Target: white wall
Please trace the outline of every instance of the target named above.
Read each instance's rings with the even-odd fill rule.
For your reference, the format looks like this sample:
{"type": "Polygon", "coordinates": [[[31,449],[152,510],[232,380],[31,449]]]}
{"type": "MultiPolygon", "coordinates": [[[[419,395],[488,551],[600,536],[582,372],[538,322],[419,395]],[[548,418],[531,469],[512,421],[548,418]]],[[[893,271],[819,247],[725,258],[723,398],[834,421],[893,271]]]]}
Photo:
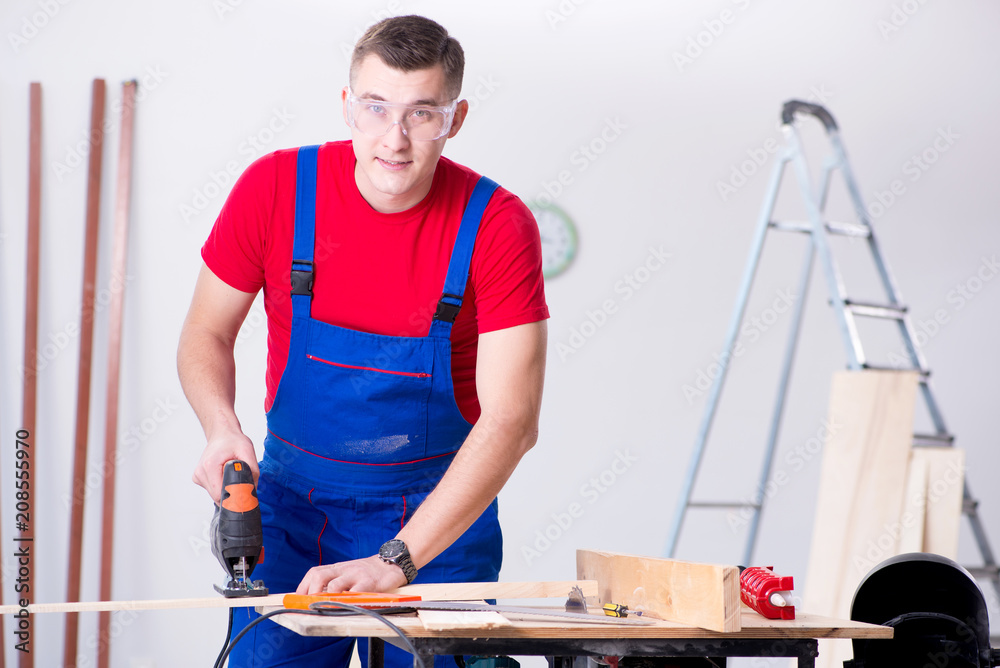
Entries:
{"type": "MultiPolygon", "coordinates": [[[[222,575],[204,540],[212,503],[189,479],[204,439],[177,381],[173,353],[200,262],[199,249],[224,199],[227,163],[243,166],[263,151],[345,137],[337,97],[346,75],[346,52],[364,27],[385,14],[422,13],[441,21],[464,43],[468,62],[465,95],[478,101],[473,116],[445,152],[531,200],[566,171],[570,181],[556,199],[580,227],[581,254],[569,272],[549,283],[550,353],[540,440],[502,494],[507,580],[572,578],[578,546],[661,555],[705,400],[683,394],[720,350],[773,158],[724,199],[717,188],[738,166],[777,139],[780,103],[789,98],[821,99],[838,119],[866,201],[900,180],[906,189],[876,222],[884,247],[916,322],[946,318],[924,345],[948,424],[968,453],[969,479],[996,547],[1000,547],[996,391],[1000,280],[993,281],[1000,236],[996,175],[1000,6],[983,0],[960,3],[758,0],[687,2],[514,1],[477,5],[440,0],[343,3],[245,1],[5,0],[0,15],[0,374],[1,550],[7,561],[11,551],[13,435],[19,424],[25,241],[28,82],[44,84],[44,167],[40,335],[51,356],[40,376],[35,511],[37,601],[63,599],[78,342],[59,335],[78,320],[85,177],[76,146],[87,134],[91,79],[107,78],[111,109],[126,78],[140,79],[124,335],[117,497],[114,598],[135,599],[209,596],[222,575]],[[653,247],[671,256],[629,299],[615,286],[644,263],[653,247]],[[573,355],[558,351],[607,299],[618,308],[573,355]],[[575,502],[583,511],[549,546],[535,541],[544,532],[575,502]],[[911,156],[932,151],[940,131],[954,138],[926,171],[912,172],[911,156]],[[588,482],[615,464],[620,452],[629,466],[601,493],[588,482]],[[582,160],[579,147],[593,143],[601,154],[582,160]]],[[[845,362],[819,277],[810,301],[776,466],[789,475],[766,512],[756,559],[804,582],[819,459],[810,455],[800,471],[789,457],[821,428],[831,373],[845,362]]],[[[784,315],[734,365],[698,489],[705,497],[752,495],[783,337],[784,315]]],[[[222,613],[190,611],[121,616],[112,665],[133,668],[210,662],[225,631],[222,613]]],[[[98,318],[83,597],[96,599],[107,311],[98,318]]],[[[248,435],[261,442],[265,334],[258,309],[239,347],[239,412],[248,435]]],[[[763,317],[780,291],[793,288],[801,255],[800,239],[778,239],[765,250],[767,266],[747,313],[763,317]]],[[[740,557],[742,538],[722,518],[692,520],[679,556],[732,563],[740,557]]],[[[105,156],[99,289],[107,290],[118,123],[115,117],[105,156]]],[[[55,665],[61,652],[62,618],[36,620],[36,665],[55,665]]],[[[95,617],[82,619],[83,642],[94,643],[95,617]]],[[[978,557],[964,528],[962,559],[978,557]]],[[[815,147],[822,134],[808,121],[805,132],[815,147]]]]}

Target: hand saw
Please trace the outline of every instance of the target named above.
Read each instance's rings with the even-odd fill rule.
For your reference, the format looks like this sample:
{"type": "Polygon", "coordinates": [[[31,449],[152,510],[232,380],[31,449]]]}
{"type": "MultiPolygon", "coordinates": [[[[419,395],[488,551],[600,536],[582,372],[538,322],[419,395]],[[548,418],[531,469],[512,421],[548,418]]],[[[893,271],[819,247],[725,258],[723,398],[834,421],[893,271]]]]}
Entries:
{"type": "MultiPolygon", "coordinates": [[[[581,613],[568,612],[544,608],[497,605],[471,602],[429,601],[395,601],[391,602],[381,601],[364,602],[345,598],[342,602],[354,604],[378,612],[380,607],[392,606],[395,611],[404,607],[409,610],[481,611],[492,611],[508,616],[520,616],[570,619],[584,623],[624,625],[651,625],[654,621],[634,618],[618,618],[581,613]]],[[[300,595],[288,594],[283,600],[284,607],[295,609],[337,609],[337,595],[300,595]]]]}

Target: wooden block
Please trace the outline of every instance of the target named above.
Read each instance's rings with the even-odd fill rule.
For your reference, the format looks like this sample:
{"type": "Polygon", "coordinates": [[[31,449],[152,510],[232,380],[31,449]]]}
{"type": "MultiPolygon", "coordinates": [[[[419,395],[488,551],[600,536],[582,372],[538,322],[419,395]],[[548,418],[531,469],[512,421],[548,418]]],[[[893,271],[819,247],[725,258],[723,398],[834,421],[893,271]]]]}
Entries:
{"type": "Polygon", "coordinates": [[[925,516],[925,503],[928,480],[929,464],[926,459],[915,456],[915,452],[911,450],[903,509],[900,521],[902,528],[898,546],[898,553],[919,552],[923,551],[925,516]]]}
{"type": "Polygon", "coordinates": [[[611,602],[626,605],[630,608],[648,611],[666,620],[722,632],[740,631],[739,571],[735,566],[722,566],[587,550],[577,550],[577,574],[580,579],[597,580],[601,605],[611,602]]]}
{"type": "Polygon", "coordinates": [[[961,518],[965,471],[965,454],[963,450],[952,447],[920,447],[913,450],[914,460],[924,461],[928,469],[928,476],[925,494],[925,522],[922,551],[935,553],[953,560],[957,560],[959,533],[961,518]]]}
{"type": "MultiPolygon", "coordinates": [[[[815,518],[802,609],[811,613],[840,618],[849,618],[851,601],[858,584],[871,568],[897,552],[901,529],[900,520],[906,485],[918,380],[917,372],[864,370],[835,373],[832,384],[827,427],[829,435],[824,446],[815,518]]],[[[821,665],[840,666],[842,648],[820,648],[821,665]]],[[[848,655],[851,645],[845,644],[848,655]]]]}

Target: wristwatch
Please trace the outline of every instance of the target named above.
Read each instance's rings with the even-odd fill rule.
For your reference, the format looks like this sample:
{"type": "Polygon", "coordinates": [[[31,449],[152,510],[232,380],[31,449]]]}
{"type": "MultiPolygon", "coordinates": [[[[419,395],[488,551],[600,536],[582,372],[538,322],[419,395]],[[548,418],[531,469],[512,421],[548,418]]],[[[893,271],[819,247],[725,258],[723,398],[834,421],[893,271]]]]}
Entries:
{"type": "Polygon", "coordinates": [[[403,541],[398,539],[392,539],[383,544],[379,549],[378,556],[383,562],[395,564],[401,568],[407,580],[407,584],[411,584],[417,575],[417,570],[414,565],[407,547],[403,541]]]}

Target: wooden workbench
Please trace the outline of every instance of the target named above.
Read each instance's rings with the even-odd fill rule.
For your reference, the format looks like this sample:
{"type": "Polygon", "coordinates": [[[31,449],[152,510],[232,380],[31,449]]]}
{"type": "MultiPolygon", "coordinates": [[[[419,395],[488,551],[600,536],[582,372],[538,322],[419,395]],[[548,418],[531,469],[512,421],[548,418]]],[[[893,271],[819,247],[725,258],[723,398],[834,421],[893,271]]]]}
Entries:
{"type": "MultiPolygon", "coordinates": [[[[682,657],[702,656],[725,657],[795,657],[801,668],[814,666],[818,638],[892,638],[891,628],[845,620],[837,620],[800,613],[796,620],[768,620],[744,607],[741,616],[741,631],[722,633],[665,621],[657,621],[647,626],[631,626],[577,623],[554,618],[550,621],[512,621],[509,626],[474,628],[465,624],[458,628],[430,630],[414,615],[393,615],[389,618],[407,634],[419,651],[414,666],[420,668],[420,661],[436,654],[495,655],[535,655],[562,657],[556,664],[565,665],[563,658],[577,656],[639,656],[682,657]]],[[[370,643],[370,668],[380,668],[381,641],[400,646],[398,637],[384,625],[369,617],[320,617],[282,613],[272,620],[304,636],[341,636],[378,639],[370,643]]],[[[268,612],[277,608],[260,608],[261,612],[268,612]]]]}

